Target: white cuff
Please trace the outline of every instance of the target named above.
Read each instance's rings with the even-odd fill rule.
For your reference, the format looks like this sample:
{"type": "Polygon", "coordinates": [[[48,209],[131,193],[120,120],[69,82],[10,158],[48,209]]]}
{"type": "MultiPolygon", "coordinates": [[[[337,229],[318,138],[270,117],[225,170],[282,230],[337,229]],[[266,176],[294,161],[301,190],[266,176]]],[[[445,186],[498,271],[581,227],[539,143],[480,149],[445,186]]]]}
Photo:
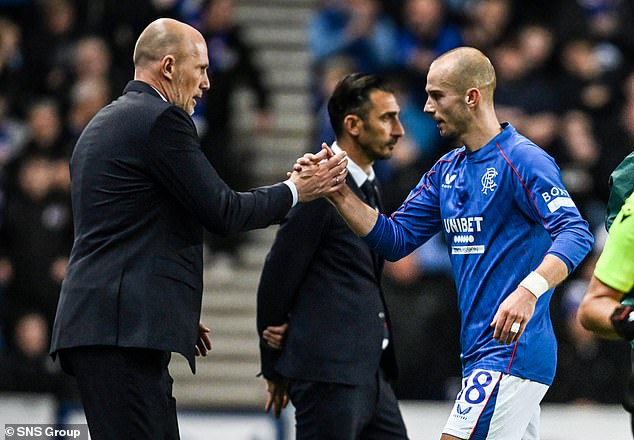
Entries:
{"type": "Polygon", "coordinates": [[[292,194],[293,201],[292,202],[292,206],[290,207],[294,207],[298,202],[298,191],[296,186],[294,182],[293,182],[289,179],[285,180],[287,181],[281,182],[288,186],[292,194]]]}
{"type": "Polygon", "coordinates": [[[521,281],[519,285],[525,288],[531,292],[537,299],[549,290],[549,285],[547,280],[543,276],[533,270],[526,278],[521,281]]]}

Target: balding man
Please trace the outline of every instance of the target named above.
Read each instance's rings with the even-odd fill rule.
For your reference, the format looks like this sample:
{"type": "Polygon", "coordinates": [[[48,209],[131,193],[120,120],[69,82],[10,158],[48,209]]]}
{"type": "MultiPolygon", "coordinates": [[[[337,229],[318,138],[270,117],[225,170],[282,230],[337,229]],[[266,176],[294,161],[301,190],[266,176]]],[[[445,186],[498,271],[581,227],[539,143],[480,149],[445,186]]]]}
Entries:
{"type": "Polygon", "coordinates": [[[308,201],[337,189],[344,182],[346,161],[343,154],[328,158],[324,149],[319,166],[291,174],[288,181],[242,193],[232,191],[218,176],[201,151],[192,117],[197,99],[211,86],[206,72],[209,63],[205,41],[196,29],[174,20],[160,19],[150,24],[139,37],[134,51],[135,79],[127,84],[122,96],[101,110],[88,124],[77,143],[71,159],[72,196],[75,239],[62,289],[53,331],[51,353],[59,355],[64,370],[76,376],[92,439],[179,439],[178,426],[168,367],[171,352],[178,352],[187,358],[193,372],[195,354],[205,355],[211,346],[207,328],[199,323],[202,293],[202,256],[203,228],[222,234],[264,227],[281,219],[297,201],[308,201]]]}
{"type": "Polygon", "coordinates": [[[463,47],[445,53],[432,63],[428,72],[426,89],[428,96],[424,109],[437,123],[441,134],[456,140],[460,147],[444,155],[423,177],[398,210],[388,217],[364,205],[346,186],[329,197],[354,231],[379,253],[393,261],[404,257],[437,233],[442,232],[447,243],[459,296],[463,374],[463,387],[458,395],[441,439],[491,439],[517,440],[538,439],[539,405],[555,375],[557,347],[549,313],[549,302],[555,286],[567,277],[591,249],[593,238],[563,184],[557,165],[544,151],[519,133],[507,122],[500,124],[495,115],[493,97],[496,81],[494,69],[486,56],[476,49],[463,47]]]}

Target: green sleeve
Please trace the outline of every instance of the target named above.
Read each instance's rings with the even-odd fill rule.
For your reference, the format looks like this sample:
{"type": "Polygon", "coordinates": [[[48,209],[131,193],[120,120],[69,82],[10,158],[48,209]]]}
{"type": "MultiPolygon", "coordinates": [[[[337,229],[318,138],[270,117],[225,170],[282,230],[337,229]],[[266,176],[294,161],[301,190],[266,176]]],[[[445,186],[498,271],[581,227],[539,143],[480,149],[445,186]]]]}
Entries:
{"type": "Polygon", "coordinates": [[[606,223],[606,229],[609,230],[614,220],[621,208],[624,202],[632,192],[634,188],[634,151],[626,157],[612,173],[609,180],[610,192],[607,208],[606,223]]]}
{"type": "Polygon", "coordinates": [[[596,265],[594,275],[606,285],[624,293],[629,292],[634,285],[634,193],[625,202],[621,210],[615,219],[610,230],[609,235],[602,253],[596,265]]]}

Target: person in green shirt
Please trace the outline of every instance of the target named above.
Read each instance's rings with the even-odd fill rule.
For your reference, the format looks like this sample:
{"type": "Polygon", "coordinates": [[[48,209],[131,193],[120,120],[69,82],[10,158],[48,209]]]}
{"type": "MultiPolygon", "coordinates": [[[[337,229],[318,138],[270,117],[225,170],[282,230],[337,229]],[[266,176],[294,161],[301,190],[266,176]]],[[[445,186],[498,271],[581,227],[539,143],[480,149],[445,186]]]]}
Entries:
{"type": "Polygon", "coordinates": [[[612,173],[609,180],[610,193],[607,208],[607,214],[605,224],[606,228],[609,232],[612,223],[620,210],[625,200],[634,191],[634,152],[632,152],[622,161],[612,173]]]}
{"type": "Polygon", "coordinates": [[[634,284],[634,193],[625,202],[611,226],[610,232],[602,253],[597,262],[594,273],[579,309],[578,316],[584,327],[603,337],[614,339],[621,337],[630,340],[634,339],[634,313],[629,316],[629,312],[634,312],[634,297],[631,291],[634,284]]]}
{"type": "MultiPolygon", "coordinates": [[[[613,339],[621,338],[632,342],[634,338],[634,293],[632,289],[634,285],[634,194],[631,194],[626,200],[610,227],[609,234],[602,253],[597,262],[596,267],[578,311],[578,317],[583,327],[602,337],[613,339]]],[[[634,415],[634,374],[630,379],[626,390],[623,404],[626,410],[634,415]]],[[[634,435],[634,418],[632,418],[632,431],[634,435]]]]}

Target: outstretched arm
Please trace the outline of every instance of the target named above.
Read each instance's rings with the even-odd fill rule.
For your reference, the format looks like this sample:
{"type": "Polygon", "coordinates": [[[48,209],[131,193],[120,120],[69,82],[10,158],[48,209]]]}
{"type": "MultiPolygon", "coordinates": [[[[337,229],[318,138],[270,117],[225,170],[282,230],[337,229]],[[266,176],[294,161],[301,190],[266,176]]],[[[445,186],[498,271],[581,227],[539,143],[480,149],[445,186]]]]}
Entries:
{"type": "Polygon", "coordinates": [[[339,213],[354,233],[358,236],[363,237],[369,234],[376,222],[378,217],[378,212],[359,199],[349,186],[345,185],[328,196],[328,200],[335,206],[339,213]]]}
{"type": "Polygon", "coordinates": [[[620,299],[623,295],[623,293],[605,284],[593,275],[590,282],[586,293],[580,305],[578,312],[578,318],[584,328],[593,332],[602,337],[609,339],[619,339],[619,335],[616,331],[612,321],[614,312],[620,307],[620,299]]]}
{"type": "MultiPolygon", "coordinates": [[[[378,212],[360,200],[346,184],[339,184],[332,187],[326,195],[327,199],[336,207],[342,217],[356,235],[362,237],[367,235],[373,228],[378,216],[378,212]]],[[[308,153],[297,160],[294,168],[294,172],[304,172],[312,167],[313,169],[316,163],[324,163],[326,158],[330,164],[337,158],[327,144],[322,143],[322,149],[317,155],[308,153]]],[[[345,180],[345,173],[337,175],[332,174],[335,179],[345,180]]]]}
{"type": "Polygon", "coordinates": [[[620,336],[628,340],[634,340],[634,314],[630,299],[623,304],[619,303],[627,293],[631,291],[634,285],[634,196],[629,196],[613,223],[602,253],[597,262],[594,273],[580,307],[578,314],[580,321],[585,328],[594,332],[600,336],[608,338],[616,338],[620,336]]]}
{"type": "Polygon", "coordinates": [[[297,160],[297,164],[301,161],[303,165],[295,168],[289,175],[289,179],[297,187],[299,202],[308,202],[323,196],[327,196],[335,192],[340,188],[345,186],[345,180],[347,173],[347,160],[346,153],[343,151],[335,155],[328,149],[322,149],[318,154],[307,154],[297,160]]]}

